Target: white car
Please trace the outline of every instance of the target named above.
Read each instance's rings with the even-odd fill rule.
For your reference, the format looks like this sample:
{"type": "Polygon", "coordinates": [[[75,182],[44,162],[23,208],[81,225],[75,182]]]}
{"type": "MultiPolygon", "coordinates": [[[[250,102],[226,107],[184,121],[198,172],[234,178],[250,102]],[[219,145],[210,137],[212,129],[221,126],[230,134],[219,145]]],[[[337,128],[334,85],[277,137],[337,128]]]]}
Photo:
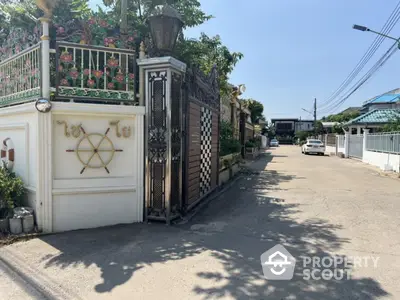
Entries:
{"type": "Polygon", "coordinates": [[[270,142],[270,146],[273,147],[278,147],[279,145],[279,143],[277,139],[272,139],[270,142]]]}
{"type": "Polygon", "coordinates": [[[307,139],[306,143],[302,146],[302,153],[305,154],[310,154],[312,153],[320,155],[324,155],[325,151],[325,146],[321,140],[315,139],[307,139]]]}

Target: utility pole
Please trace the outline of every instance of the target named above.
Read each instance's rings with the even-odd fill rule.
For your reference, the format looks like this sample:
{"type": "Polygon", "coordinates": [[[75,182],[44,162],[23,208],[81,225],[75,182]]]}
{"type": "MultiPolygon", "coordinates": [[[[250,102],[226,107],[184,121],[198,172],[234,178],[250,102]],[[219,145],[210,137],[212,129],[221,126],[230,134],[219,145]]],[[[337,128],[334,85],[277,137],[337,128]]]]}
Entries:
{"type": "Polygon", "coordinates": [[[299,131],[302,131],[303,130],[302,123],[301,116],[299,117],[300,125],[299,131]]]}
{"type": "Polygon", "coordinates": [[[128,4],[128,0],[121,0],[120,6],[121,4],[120,19],[120,33],[122,37],[124,43],[126,42],[127,32],[127,26],[128,28],[127,20],[128,4]]]}
{"type": "Polygon", "coordinates": [[[317,100],[315,97],[314,102],[314,128],[315,138],[317,138],[317,100]]]}

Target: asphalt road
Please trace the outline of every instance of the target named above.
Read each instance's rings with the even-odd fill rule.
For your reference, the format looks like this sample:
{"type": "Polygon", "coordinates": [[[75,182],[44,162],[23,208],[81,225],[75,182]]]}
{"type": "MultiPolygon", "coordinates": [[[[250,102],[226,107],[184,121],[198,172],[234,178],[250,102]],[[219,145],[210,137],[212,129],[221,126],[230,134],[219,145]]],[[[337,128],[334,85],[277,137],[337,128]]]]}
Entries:
{"type": "MultiPolygon", "coordinates": [[[[298,146],[281,146],[258,160],[231,189],[212,202],[186,224],[168,227],[160,224],[137,224],[57,234],[1,248],[0,256],[28,278],[29,286],[22,291],[30,299],[40,299],[31,287],[51,299],[282,299],[326,300],[363,299],[400,299],[400,217],[400,180],[382,176],[375,169],[353,160],[324,156],[303,156],[298,146]],[[265,280],[259,255],[277,244],[283,245],[297,261],[292,280],[265,280]],[[333,273],[335,278],[327,278],[333,273]]],[[[5,292],[0,282],[0,299],[15,299],[5,292]]]]}

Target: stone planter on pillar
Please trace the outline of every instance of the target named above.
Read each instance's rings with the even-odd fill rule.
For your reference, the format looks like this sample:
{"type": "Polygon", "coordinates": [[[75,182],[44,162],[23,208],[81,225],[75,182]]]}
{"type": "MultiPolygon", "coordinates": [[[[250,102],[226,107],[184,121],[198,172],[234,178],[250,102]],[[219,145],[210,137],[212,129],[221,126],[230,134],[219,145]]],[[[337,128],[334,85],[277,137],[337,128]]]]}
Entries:
{"type": "Polygon", "coordinates": [[[22,222],[22,218],[10,218],[9,221],[10,228],[10,232],[13,234],[21,234],[23,231],[22,222]]]}

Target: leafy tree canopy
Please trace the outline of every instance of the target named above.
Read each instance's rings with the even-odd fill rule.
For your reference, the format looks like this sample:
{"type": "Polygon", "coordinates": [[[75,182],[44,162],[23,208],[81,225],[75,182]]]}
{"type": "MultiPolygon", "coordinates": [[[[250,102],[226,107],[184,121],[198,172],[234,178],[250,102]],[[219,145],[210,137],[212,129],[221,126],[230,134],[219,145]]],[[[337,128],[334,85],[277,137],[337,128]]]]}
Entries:
{"type": "Polygon", "coordinates": [[[273,123],[272,122],[268,122],[262,130],[262,134],[268,136],[266,137],[270,138],[270,139],[275,137],[276,133],[276,129],[273,123]]]}
{"type": "MultiPolygon", "coordinates": [[[[238,62],[244,55],[239,52],[231,52],[222,42],[220,36],[210,37],[204,33],[197,39],[187,39],[182,33],[178,39],[176,47],[176,57],[190,65],[197,64],[207,75],[215,63],[219,73],[219,83],[222,94],[228,94],[228,77],[238,62]]],[[[39,17],[44,14],[37,8],[35,0],[1,0],[0,5],[0,29],[4,39],[12,27],[21,27],[27,29],[32,28],[39,17]]],[[[165,3],[165,0],[128,0],[127,28],[128,32],[134,31],[138,33],[139,37],[144,40],[149,44],[149,29],[146,23],[148,17],[155,6],[165,3]]],[[[58,5],[54,12],[53,22],[57,24],[64,24],[68,21],[75,19],[79,21],[87,20],[95,13],[89,8],[88,0],[60,0],[58,5]]],[[[168,0],[167,2],[175,6],[182,16],[185,28],[198,26],[214,17],[202,11],[199,0],[168,0]]],[[[119,24],[121,17],[121,0],[102,0],[107,9],[103,11],[100,7],[99,10],[108,21],[115,24],[119,24]]]]}
{"type": "Polygon", "coordinates": [[[255,124],[259,119],[264,120],[263,113],[264,109],[263,104],[256,100],[252,99],[245,99],[241,101],[244,105],[246,107],[250,110],[251,114],[251,119],[253,124],[255,124]]]}
{"type": "Polygon", "coordinates": [[[300,142],[306,141],[307,138],[313,135],[313,132],[305,131],[299,131],[295,133],[296,138],[298,138],[300,142]]]}
{"type": "Polygon", "coordinates": [[[347,122],[359,116],[361,114],[358,112],[350,112],[352,113],[338,114],[334,115],[330,115],[326,117],[322,118],[322,121],[329,122],[335,122],[342,123],[347,122]]]}
{"type": "Polygon", "coordinates": [[[347,122],[359,116],[361,114],[358,112],[348,112],[350,113],[338,114],[334,115],[330,115],[326,117],[323,117],[321,120],[325,122],[336,122],[339,124],[334,125],[331,132],[339,134],[343,134],[343,126],[342,124],[347,122]]]}
{"type": "Polygon", "coordinates": [[[392,118],[390,122],[383,127],[382,130],[384,132],[400,132],[400,116],[392,118]]]}

